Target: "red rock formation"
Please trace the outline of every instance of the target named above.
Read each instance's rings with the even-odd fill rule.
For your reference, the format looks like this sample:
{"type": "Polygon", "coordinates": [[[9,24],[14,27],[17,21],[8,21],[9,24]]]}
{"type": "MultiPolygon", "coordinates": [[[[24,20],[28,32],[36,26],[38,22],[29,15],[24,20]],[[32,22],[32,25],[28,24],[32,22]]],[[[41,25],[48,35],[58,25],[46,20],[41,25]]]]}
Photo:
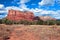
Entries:
{"type": "Polygon", "coordinates": [[[56,19],[49,16],[40,16],[39,19],[43,21],[52,20],[56,20],[56,19]]]}
{"type": "Polygon", "coordinates": [[[15,21],[24,20],[33,21],[34,19],[34,14],[31,12],[27,11],[21,12],[23,11],[13,10],[12,9],[8,11],[8,14],[7,19],[15,21]]]}
{"type": "Polygon", "coordinates": [[[41,20],[45,21],[50,20],[56,20],[56,19],[49,16],[45,16],[35,17],[33,13],[29,11],[25,11],[21,12],[23,11],[14,10],[10,9],[12,10],[9,10],[8,14],[7,19],[15,21],[25,20],[30,21],[37,20],[41,20]]]}

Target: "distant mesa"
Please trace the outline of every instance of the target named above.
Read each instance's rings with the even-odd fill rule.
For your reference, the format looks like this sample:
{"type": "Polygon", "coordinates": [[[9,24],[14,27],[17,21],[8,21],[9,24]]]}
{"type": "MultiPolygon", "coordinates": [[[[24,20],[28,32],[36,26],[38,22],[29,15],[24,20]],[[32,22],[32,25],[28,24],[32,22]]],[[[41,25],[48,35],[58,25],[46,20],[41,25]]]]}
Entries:
{"type": "Polygon", "coordinates": [[[43,21],[52,20],[56,20],[56,19],[49,16],[40,16],[39,19],[43,21]]]}

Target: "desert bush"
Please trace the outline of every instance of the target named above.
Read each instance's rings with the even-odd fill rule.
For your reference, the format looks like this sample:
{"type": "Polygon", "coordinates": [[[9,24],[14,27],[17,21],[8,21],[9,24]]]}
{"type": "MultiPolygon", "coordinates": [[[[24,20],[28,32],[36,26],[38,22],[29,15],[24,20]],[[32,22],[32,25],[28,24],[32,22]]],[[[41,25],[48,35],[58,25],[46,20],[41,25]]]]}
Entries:
{"type": "Polygon", "coordinates": [[[0,24],[2,24],[2,19],[0,19],[0,24]]]}
{"type": "Polygon", "coordinates": [[[25,25],[29,25],[32,24],[30,21],[24,20],[21,22],[25,25]]]}
{"type": "Polygon", "coordinates": [[[4,19],[0,19],[0,24],[9,24],[7,25],[15,24],[19,24],[30,25],[54,25],[55,24],[60,25],[60,20],[55,20],[57,21],[50,20],[44,21],[40,20],[30,21],[24,20],[16,21],[12,21],[5,18],[4,19]]]}
{"type": "Polygon", "coordinates": [[[58,25],[60,25],[60,20],[57,20],[56,23],[58,25]]]}
{"type": "Polygon", "coordinates": [[[56,21],[50,20],[49,21],[49,25],[53,25],[56,24],[56,21]]]}
{"type": "Polygon", "coordinates": [[[13,21],[11,21],[7,19],[5,19],[4,22],[5,24],[9,25],[13,24],[13,21]]]}
{"type": "Polygon", "coordinates": [[[38,25],[43,25],[43,21],[40,20],[35,23],[38,25]]]}

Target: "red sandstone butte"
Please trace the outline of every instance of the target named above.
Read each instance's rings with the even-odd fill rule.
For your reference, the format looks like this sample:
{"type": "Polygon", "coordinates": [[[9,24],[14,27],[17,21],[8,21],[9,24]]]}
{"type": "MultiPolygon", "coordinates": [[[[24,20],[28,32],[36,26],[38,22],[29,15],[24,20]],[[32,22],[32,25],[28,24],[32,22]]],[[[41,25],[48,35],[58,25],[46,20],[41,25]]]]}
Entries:
{"type": "Polygon", "coordinates": [[[25,20],[29,21],[33,21],[34,19],[34,14],[32,12],[28,11],[22,11],[24,12],[17,10],[12,10],[12,9],[8,11],[7,19],[15,21],[25,20]]]}

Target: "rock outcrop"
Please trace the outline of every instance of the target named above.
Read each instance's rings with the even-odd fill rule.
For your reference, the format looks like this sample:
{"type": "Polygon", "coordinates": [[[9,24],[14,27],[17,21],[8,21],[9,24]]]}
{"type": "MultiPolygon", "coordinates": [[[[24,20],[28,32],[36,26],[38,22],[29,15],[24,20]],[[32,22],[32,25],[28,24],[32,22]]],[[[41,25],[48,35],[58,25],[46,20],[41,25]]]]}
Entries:
{"type": "Polygon", "coordinates": [[[52,20],[56,20],[56,19],[49,16],[40,16],[39,19],[43,21],[52,20]]]}
{"type": "Polygon", "coordinates": [[[7,19],[15,21],[25,20],[29,21],[40,20],[44,21],[51,20],[56,20],[56,19],[49,16],[39,16],[35,17],[33,13],[29,11],[25,11],[13,10],[12,9],[8,11],[7,19]]]}
{"type": "Polygon", "coordinates": [[[23,11],[13,10],[12,9],[8,11],[7,19],[15,21],[25,20],[32,21],[34,20],[34,14],[32,12],[28,11],[25,11],[21,12],[23,11]]]}

